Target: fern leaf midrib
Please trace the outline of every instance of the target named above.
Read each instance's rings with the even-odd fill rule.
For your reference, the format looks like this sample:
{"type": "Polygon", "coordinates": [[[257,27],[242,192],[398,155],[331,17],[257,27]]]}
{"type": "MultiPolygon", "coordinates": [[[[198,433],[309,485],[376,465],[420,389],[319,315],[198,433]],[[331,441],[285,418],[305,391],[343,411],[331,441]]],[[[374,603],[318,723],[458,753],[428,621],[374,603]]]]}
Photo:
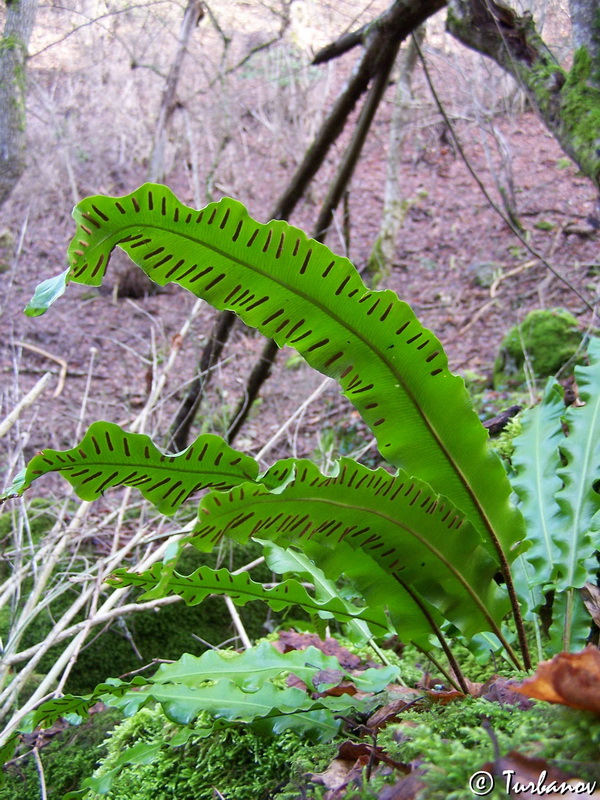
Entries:
{"type": "MultiPolygon", "coordinates": [[[[584,496],[587,492],[589,488],[584,481],[580,481],[577,496],[577,503],[572,528],[574,540],[579,535],[579,522],[583,506],[584,496]]],[[[578,560],[579,550],[577,547],[571,547],[569,562],[568,580],[572,584],[578,560]]],[[[584,476],[588,474],[588,469],[593,453],[593,443],[591,437],[588,437],[585,454],[583,472],[584,476]]],[[[596,430],[596,425],[600,410],[600,398],[596,398],[592,420],[589,426],[590,431],[596,430]]]]}
{"type": "MultiPolygon", "coordinates": [[[[544,542],[547,553],[548,563],[552,564],[554,560],[552,552],[552,541],[547,522],[544,504],[542,500],[545,495],[541,482],[542,474],[542,465],[544,464],[545,456],[541,449],[541,435],[536,435],[534,440],[536,448],[535,473],[536,479],[537,492],[536,496],[539,504],[540,511],[539,515],[542,522],[542,527],[544,542]]],[[[538,412],[535,416],[536,429],[539,434],[541,427],[541,416],[538,412]]]]}
{"type": "Polygon", "coordinates": [[[211,243],[207,244],[198,238],[153,223],[133,226],[124,229],[145,227],[180,237],[210,250],[221,257],[234,262],[244,268],[255,272],[261,276],[276,283],[290,292],[301,296],[303,300],[319,309],[352,335],[359,339],[380,361],[389,371],[399,383],[410,400],[414,409],[418,412],[426,428],[428,429],[453,472],[458,475],[460,481],[482,519],[500,559],[506,563],[506,559],[498,536],[492,523],[461,468],[448,451],[436,429],[424,412],[411,390],[406,384],[402,376],[380,350],[372,346],[372,342],[326,306],[318,302],[307,294],[254,264],[239,258],[211,243]]]}
{"type": "MultiPolygon", "coordinates": [[[[263,588],[262,592],[252,591],[252,587],[239,589],[241,588],[236,587],[231,590],[234,595],[246,595],[256,600],[263,600],[269,603],[269,599],[265,599],[265,594],[273,593],[272,600],[276,602],[287,602],[285,597],[275,596],[279,587],[283,587],[286,583],[281,583],[274,587],[263,588]]],[[[375,618],[370,618],[368,608],[360,609],[354,614],[343,607],[343,603],[340,601],[341,610],[335,610],[335,617],[343,616],[349,621],[358,620],[362,620],[381,629],[381,623],[375,618]]],[[[308,603],[295,601],[289,601],[290,605],[300,605],[312,608],[316,611],[325,611],[332,614],[313,597],[307,593],[307,598],[312,602],[308,603]]],[[[215,582],[215,586],[206,590],[216,594],[228,594],[222,584],[215,582]]],[[[182,576],[175,572],[175,577],[172,581],[173,585],[177,586],[177,578],[184,578],[193,576],[182,576]]]]}
{"type": "MultiPolygon", "coordinates": [[[[189,470],[185,470],[181,466],[173,464],[163,464],[131,462],[103,461],[94,460],[89,462],[91,467],[106,468],[117,468],[130,469],[134,467],[151,470],[171,472],[182,472],[190,476],[206,476],[213,475],[219,478],[231,478],[234,485],[238,485],[240,481],[240,473],[223,471],[213,472],[209,469],[199,471],[189,470]]],[[[86,462],[80,462],[82,463],[61,465],[56,471],[61,473],[76,469],[80,469],[86,462]]],[[[249,481],[253,480],[252,476],[248,475],[244,472],[243,479],[249,481]]]]}
{"type": "MultiPolygon", "coordinates": [[[[459,582],[471,597],[485,618],[492,627],[492,631],[502,639],[502,634],[489,612],[486,606],[451,562],[423,536],[408,526],[404,525],[401,521],[371,507],[366,507],[350,503],[345,503],[327,498],[307,495],[303,499],[303,503],[318,503],[351,510],[358,514],[375,515],[410,534],[429,550],[449,571],[459,582]]],[[[280,502],[284,503],[289,502],[289,498],[272,495],[275,499],[269,504],[276,505],[280,502]]]]}

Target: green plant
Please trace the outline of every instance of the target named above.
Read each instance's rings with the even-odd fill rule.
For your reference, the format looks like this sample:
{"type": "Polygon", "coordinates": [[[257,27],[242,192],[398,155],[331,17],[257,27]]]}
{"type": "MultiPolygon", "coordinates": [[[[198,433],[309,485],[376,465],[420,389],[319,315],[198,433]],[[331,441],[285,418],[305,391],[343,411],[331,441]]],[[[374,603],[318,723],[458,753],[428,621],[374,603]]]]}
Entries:
{"type": "MultiPolygon", "coordinates": [[[[177,554],[168,553],[162,563],[142,573],[117,570],[114,586],[143,586],[146,598],[177,594],[193,605],[210,593],[223,593],[242,604],[251,598],[264,600],[277,609],[297,605],[310,612],[349,624],[368,639],[392,631],[426,651],[437,638],[462,688],[468,688],[449,642],[458,637],[479,653],[498,648],[516,667],[531,665],[521,607],[532,620],[539,606],[539,586],[556,578],[537,563],[535,580],[530,580],[531,564],[525,557],[525,527],[522,512],[511,503],[511,483],[472,407],[462,379],[450,373],[441,344],[391,291],[368,291],[350,262],[281,220],[262,225],[251,219],[241,204],[228,198],[199,211],[183,206],[166,187],[146,185],[124,198],[91,197],[76,206],[77,232],[69,250],[70,267],[63,274],[40,285],[25,313],[39,316],[64,292],[69,281],[99,286],[114,247],[118,245],[159,285],[174,281],[220,309],[228,308],[281,346],[290,344],[314,367],[335,379],[376,436],[380,453],[397,471],[373,470],[343,457],[326,475],[305,459],[283,459],[261,473],[257,462],[212,435],[203,435],[178,455],[163,455],[146,436],[127,432],[112,423],[95,422],[75,449],[60,452],[47,449],[31,460],[8,493],[20,494],[45,472],[61,472],[83,499],[93,500],[116,485],[134,486],[163,513],[172,514],[199,489],[211,489],[199,504],[198,519],[187,543],[208,552],[227,535],[242,544],[252,539],[287,549],[291,558],[315,579],[314,596],[292,578],[270,588],[244,577],[203,567],[187,577],[176,572],[177,554]],[[350,604],[334,587],[341,575],[352,584],[360,602],[350,604]],[[522,656],[513,648],[515,633],[522,656]]],[[[65,698],[43,705],[29,721],[33,726],[67,711],[82,713],[96,697],[131,698],[131,685],[119,681],[99,686],[89,699],[65,698]]],[[[578,490],[591,504],[579,519],[586,544],[597,547],[592,508],[599,506],[594,488],[595,468],[577,476],[578,490]]],[[[153,679],[135,678],[137,704],[150,697],[171,709],[159,672],[153,679]]],[[[245,689],[236,685],[206,688],[210,710],[217,714],[245,689]]],[[[266,702],[257,704],[251,720],[284,712],[265,683],[266,702]]],[[[207,706],[193,701],[199,689],[185,693],[183,717],[189,720],[207,706]]],[[[285,715],[310,714],[316,708],[295,696],[285,715]]],[[[588,567],[587,550],[580,558],[573,544],[569,554],[577,576],[588,567]]],[[[594,342],[592,370],[598,372],[598,346],[594,342]]],[[[321,710],[331,713],[335,706],[330,697],[321,710]]],[[[561,479],[567,483],[573,474],[568,468],[561,479]]]]}
{"type": "Polygon", "coordinates": [[[503,339],[494,367],[494,384],[496,388],[508,385],[516,386],[525,382],[528,369],[530,378],[546,378],[556,373],[579,354],[583,334],[575,317],[563,308],[540,309],[530,312],[521,323],[510,329],[503,339]]]}
{"type": "Polygon", "coordinates": [[[533,225],[536,229],[544,231],[552,231],[555,227],[554,223],[547,220],[539,220],[533,225]]]}
{"type": "Polygon", "coordinates": [[[114,730],[107,743],[107,754],[92,778],[96,786],[106,783],[107,774],[118,771],[111,781],[110,800],[166,800],[176,796],[184,796],[192,800],[214,800],[216,789],[225,797],[237,800],[256,800],[280,795],[279,788],[286,797],[298,797],[302,773],[315,768],[314,759],[310,766],[299,763],[301,753],[314,758],[315,752],[322,752],[323,766],[334,756],[336,748],[331,745],[310,745],[293,731],[287,731],[274,738],[263,735],[246,726],[216,730],[207,738],[205,730],[209,716],[204,713],[191,725],[189,738],[183,744],[176,739],[181,730],[166,718],[161,707],[143,709],[114,730]],[[143,741],[148,749],[158,750],[152,762],[121,764],[123,754],[143,741]]]}
{"type": "MultiPolygon", "coordinates": [[[[572,650],[583,642],[590,629],[590,619],[578,592],[597,570],[596,552],[600,547],[600,495],[598,491],[598,468],[600,460],[600,342],[596,338],[590,344],[589,355],[592,365],[574,369],[582,406],[564,408],[563,387],[551,378],[548,382],[542,403],[523,415],[521,433],[513,440],[514,450],[511,460],[515,475],[512,482],[520,500],[520,506],[526,519],[531,547],[514,563],[524,590],[530,593],[530,606],[538,609],[544,602],[543,594],[553,592],[552,623],[549,630],[551,651],[572,650]]],[[[543,649],[538,630],[538,652],[541,658],[543,649]]]]}
{"type": "MultiPolygon", "coordinates": [[[[597,781],[600,776],[597,757],[600,738],[600,722],[595,715],[557,706],[539,705],[527,709],[491,702],[483,698],[468,698],[464,702],[434,707],[426,714],[411,710],[404,714],[400,725],[391,725],[381,735],[380,742],[392,757],[405,762],[425,760],[422,779],[426,786],[424,796],[433,800],[470,800],[474,794],[469,788],[469,778],[476,769],[484,769],[485,762],[493,762],[498,751],[505,758],[511,751],[530,758],[547,759],[548,763],[583,781],[597,781]]],[[[497,781],[497,788],[487,796],[500,799],[508,796],[501,781],[497,781]]]]}
{"type": "MultiPolygon", "coordinates": [[[[113,730],[123,716],[116,709],[110,709],[95,714],[85,723],[77,727],[65,726],[64,730],[54,731],[51,741],[46,741],[39,749],[39,757],[43,768],[46,786],[47,797],[58,798],[78,787],[84,779],[92,773],[98,760],[104,753],[103,742],[109,730],[113,730]]],[[[0,788],[0,800],[40,800],[40,779],[32,751],[24,758],[7,768],[8,778],[5,785],[0,788]]]]}

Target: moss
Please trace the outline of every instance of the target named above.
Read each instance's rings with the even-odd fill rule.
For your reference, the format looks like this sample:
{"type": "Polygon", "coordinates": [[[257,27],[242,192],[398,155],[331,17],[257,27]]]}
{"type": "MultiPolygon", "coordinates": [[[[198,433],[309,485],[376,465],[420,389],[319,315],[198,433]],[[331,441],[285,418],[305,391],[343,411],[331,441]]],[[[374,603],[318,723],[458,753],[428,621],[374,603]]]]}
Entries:
{"type": "Polygon", "coordinates": [[[0,39],[0,53],[8,52],[13,51],[20,51],[24,53],[25,51],[22,41],[17,37],[13,35],[9,35],[0,39]]]}
{"type": "MultiPolygon", "coordinates": [[[[35,544],[39,543],[43,535],[49,531],[55,522],[55,517],[52,511],[54,507],[53,503],[42,498],[35,498],[29,502],[27,509],[27,513],[29,528],[32,540],[35,544]]],[[[17,511],[16,506],[13,510],[0,514],[0,540],[3,540],[12,534],[15,526],[15,516],[17,511]]]]}
{"type": "Polygon", "coordinates": [[[534,227],[539,230],[546,231],[553,231],[555,227],[553,223],[547,220],[540,220],[535,223],[534,227]]]}
{"type": "Polygon", "coordinates": [[[389,279],[389,266],[386,258],[383,252],[382,239],[381,235],[376,238],[365,267],[365,272],[368,277],[367,279],[372,287],[375,288],[384,280],[389,279]]]}
{"type": "MultiPolygon", "coordinates": [[[[167,720],[160,708],[143,709],[115,729],[108,742],[107,755],[96,774],[98,778],[111,769],[116,760],[134,744],[143,741],[151,745],[160,744],[161,748],[157,757],[151,764],[126,765],[113,783],[106,800],[165,800],[182,796],[189,800],[212,800],[217,795],[229,800],[259,800],[274,797],[291,799],[300,796],[300,786],[306,783],[305,773],[323,770],[335,755],[336,745],[312,745],[288,730],[274,738],[263,736],[243,725],[215,730],[208,739],[200,733],[207,719],[203,714],[191,727],[196,731],[183,746],[172,747],[170,741],[179,728],[167,720]]],[[[318,798],[322,796],[320,787],[316,794],[302,794],[307,798],[318,798]]]]}
{"type": "MultiPolygon", "coordinates": [[[[541,703],[526,710],[481,699],[468,698],[458,703],[433,707],[424,712],[412,711],[405,714],[400,725],[388,728],[380,737],[379,744],[384,745],[391,756],[401,761],[424,760],[427,800],[470,800],[474,796],[467,786],[470,776],[488,761],[494,761],[494,744],[483,724],[486,719],[503,757],[513,749],[527,756],[548,759],[580,780],[599,780],[600,720],[592,714],[541,703]]],[[[487,797],[498,798],[507,796],[498,788],[487,797]]]]}
{"type": "Polygon", "coordinates": [[[503,461],[508,471],[510,470],[512,457],[514,452],[513,440],[521,433],[522,427],[521,417],[517,416],[509,420],[507,424],[498,437],[494,440],[490,440],[493,448],[503,461]]]}
{"type": "Polygon", "coordinates": [[[573,65],[562,91],[561,115],[573,141],[573,145],[577,152],[578,162],[586,174],[598,180],[600,176],[600,90],[590,85],[593,65],[590,56],[585,48],[578,48],[574,54],[573,65]]]}
{"type": "MultiPolygon", "coordinates": [[[[103,744],[107,733],[121,718],[119,713],[112,709],[95,715],[79,727],[66,729],[55,736],[49,744],[42,746],[39,752],[46,780],[48,797],[58,799],[68,792],[76,790],[84,778],[89,776],[107,750],[103,744]]],[[[0,789],[0,800],[40,800],[40,787],[38,774],[33,757],[29,755],[22,758],[14,765],[6,768],[5,783],[0,789]]]]}
{"type": "Polygon", "coordinates": [[[494,368],[494,386],[497,388],[509,385],[518,385],[525,381],[524,365],[526,353],[536,378],[544,378],[555,374],[567,361],[573,357],[581,343],[582,335],[576,319],[563,308],[531,311],[521,324],[512,328],[503,339],[494,368]]]}

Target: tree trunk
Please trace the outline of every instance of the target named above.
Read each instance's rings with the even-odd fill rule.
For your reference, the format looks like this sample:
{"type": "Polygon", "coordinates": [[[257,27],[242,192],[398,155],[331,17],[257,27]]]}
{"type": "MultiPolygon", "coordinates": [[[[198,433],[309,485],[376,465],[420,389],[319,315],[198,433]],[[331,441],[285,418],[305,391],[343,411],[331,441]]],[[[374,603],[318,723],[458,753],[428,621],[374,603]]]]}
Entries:
{"type": "MultiPolygon", "coordinates": [[[[396,248],[396,238],[403,223],[406,210],[405,200],[402,196],[399,177],[403,146],[410,114],[410,106],[412,98],[411,82],[418,52],[412,38],[406,47],[400,54],[400,61],[390,127],[381,228],[372,248],[366,267],[366,272],[373,287],[386,280],[390,275],[396,248]]],[[[414,34],[420,45],[425,37],[425,26],[421,25],[414,34]]]]}
{"type": "Polygon", "coordinates": [[[568,73],[559,64],[537,32],[533,21],[529,15],[519,16],[510,8],[490,0],[450,0],[447,22],[448,30],[464,44],[492,58],[521,84],[546,126],[566,153],[575,161],[583,173],[600,189],[600,90],[591,84],[594,66],[590,53],[584,48],[575,51],[573,67],[568,73]]]}
{"type": "Polygon", "coordinates": [[[26,63],[28,46],[33,27],[38,4],[38,0],[6,0],[6,20],[3,36],[0,42],[0,207],[5,203],[25,168],[26,140],[26,63]]]}
{"type": "MultiPolygon", "coordinates": [[[[170,121],[177,107],[177,87],[188,44],[193,31],[204,15],[204,9],[199,0],[188,0],[181,26],[176,50],[162,94],[161,103],[154,134],[147,181],[154,183],[163,182],[165,177],[165,154],[170,121]]],[[[137,298],[155,294],[159,291],[159,287],[142,271],[128,260],[124,269],[117,277],[116,296],[137,298]]]]}
{"type": "Polygon", "coordinates": [[[590,57],[592,64],[590,83],[600,90],[600,7],[597,0],[569,0],[572,28],[572,37],[574,48],[585,48],[590,57]]]}
{"type": "Polygon", "coordinates": [[[155,183],[163,181],[165,176],[165,153],[169,124],[177,105],[176,93],[182,66],[187,50],[187,46],[192,33],[204,15],[204,10],[199,0],[188,0],[181,27],[175,56],[170,68],[162,95],[160,110],[155,129],[153,145],[149,171],[148,180],[155,183]]]}

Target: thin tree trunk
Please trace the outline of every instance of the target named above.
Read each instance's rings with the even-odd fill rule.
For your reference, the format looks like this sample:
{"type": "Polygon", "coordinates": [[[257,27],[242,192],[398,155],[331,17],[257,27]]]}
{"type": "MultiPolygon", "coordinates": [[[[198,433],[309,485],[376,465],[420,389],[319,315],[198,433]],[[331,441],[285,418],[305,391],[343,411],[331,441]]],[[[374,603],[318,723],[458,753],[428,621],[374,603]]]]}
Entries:
{"type": "Polygon", "coordinates": [[[13,0],[6,3],[6,18],[3,36],[0,42],[0,207],[5,203],[25,168],[26,160],[26,63],[28,46],[34,23],[39,0],[13,0]]]}
{"type": "MultiPolygon", "coordinates": [[[[381,63],[382,53],[389,52],[382,46],[394,38],[388,27],[383,26],[378,31],[378,35],[370,39],[369,44],[354,70],[352,77],[336,101],[332,110],[323,123],[312,144],[308,149],[302,162],[275,206],[271,215],[271,219],[284,219],[288,218],[323,162],[331,147],[341,133],[350,114],[361,96],[366,90],[377,66],[381,63]]],[[[245,396],[234,413],[229,430],[229,437],[234,438],[239,431],[262,385],[269,375],[276,356],[277,346],[270,340],[265,346],[262,353],[249,378],[245,396]]],[[[194,417],[203,397],[207,381],[199,377],[191,385],[172,426],[169,438],[170,446],[174,453],[186,447],[194,417]]],[[[214,333],[208,345],[209,357],[202,356],[200,372],[208,376],[216,363],[231,329],[226,322],[228,311],[222,311],[218,316],[213,330],[224,332],[219,337],[220,346],[218,350],[212,345],[214,333]]],[[[405,0],[397,5],[405,5],[405,0]]]]}
{"type": "MultiPolygon", "coordinates": [[[[329,191],[323,203],[314,230],[313,238],[323,243],[329,230],[333,214],[343,195],[350,181],[370,127],[389,81],[389,77],[400,45],[400,40],[391,38],[381,55],[379,71],[375,77],[364,104],[351,140],[343,156],[329,191]]],[[[278,346],[271,338],[266,343],[246,385],[244,396],[238,405],[227,433],[227,442],[232,443],[242,427],[265,381],[269,378],[279,350],[278,346]]]]}
{"type": "Polygon", "coordinates": [[[447,26],[450,32],[464,44],[493,59],[516,79],[523,88],[546,126],[566,153],[575,161],[585,175],[600,189],[600,149],[598,145],[598,131],[600,127],[600,90],[593,85],[594,64],[586,48],[575,51],[573,68],[567,73],[560,65],[538,33],[530,16],[519,17],[514,10],[493,0],[449,0],[447,26]]]}
{"type": "MultiPolygon", "coordinates": [[[[181,26],[175,53],[162,94],[160,107],[155,128],[147,180],[156,184],[165,180],[165,157],[167,140],[171,119],[177,107],[177,88],[189,41],[193,31],[204,15],[204,9],[199,0],[188,0],[181,26]]],[[[158,289],[157,285],[142,271],[127,259],[126,264],[118,276],[114,292],[119,297],[142,297],[156,293],[158,289]]]]}
{"type": "Polygon", "coordinates": [[[182,404],[179,409],[171,428],[167,449],[173,452],[179,452],[185,448],[189,439],[190,431],[199,407],[213,374],[214,368],[220,357],[237,316],[232,311],[224,311],[217,315],[209,340],[203,351],[198,370],[198,374],[190,386],[182,404]]]}
{"type": "Polygon", "coordinates": [[[410,0],[396,0],[388,11],[355,33],[342,37],[344,45],[338,48],[334,43],[318,53],[312,63],[322,63],[361,43],[365,45],[365,50],[348,83],[346,90],[340,95],[313,143],[306,152],[303,160],[278,203],[272,219],[286,219],[302,195],[308,183],[316,173],[323,161],[331,145],[340,134],[349,115],[360,97],[366,90],[373,76],[378,73],[382,61],[387,61],[387,43],[394,38],[399,45],[417,27],[436,12],[446,5],[446,0],[427,0],[421,3],[410,0]]]}
{"type": "MultiPolygon", "coordinates": [[[[366,272],[375,288],[380,282],[385,282],[390,275],[396,250],[396,238],[402,226],[406,211],[399,178],[403,147],[410,115],[410,107],[412,99],[411,82],[418,55],[419,54],[412,38],[405,50],[401,52],[399,70],[390,127],[389,141],[387,158],[382,221],[379,234],[375,240],[366,267],[366,272]]],[[[421,45],[425,36],[425,25],[418,28],[414,35],[421,45]]]]}
{"type": "Polygon", "coordinates": [[[175,55],[168,74],[165,86],[163,90],[160,109],[155,128],[148,178],[149,182],[160,182],[164,180],[165,174],[165,155],[169,124],[177,105],[177,88],[184,59],[187,52],[188,44],[194,29],[203,17],[205,12],[199,0],[188,0],[182,22],[175,55]]]}
{"type": "Polygon", "coordinates": [[[379,70],[372,83],[371,88],[362,109],[351,141],[345,152],[334,180],[325,199],[315,226],[315,238],[320,241],[324,239],[331,224],[333,213],[337,207],[352,176],[378,107],[388,85],[390,76],[400,45],[400,39],[391,39],[383,52],[379,70]]]}

